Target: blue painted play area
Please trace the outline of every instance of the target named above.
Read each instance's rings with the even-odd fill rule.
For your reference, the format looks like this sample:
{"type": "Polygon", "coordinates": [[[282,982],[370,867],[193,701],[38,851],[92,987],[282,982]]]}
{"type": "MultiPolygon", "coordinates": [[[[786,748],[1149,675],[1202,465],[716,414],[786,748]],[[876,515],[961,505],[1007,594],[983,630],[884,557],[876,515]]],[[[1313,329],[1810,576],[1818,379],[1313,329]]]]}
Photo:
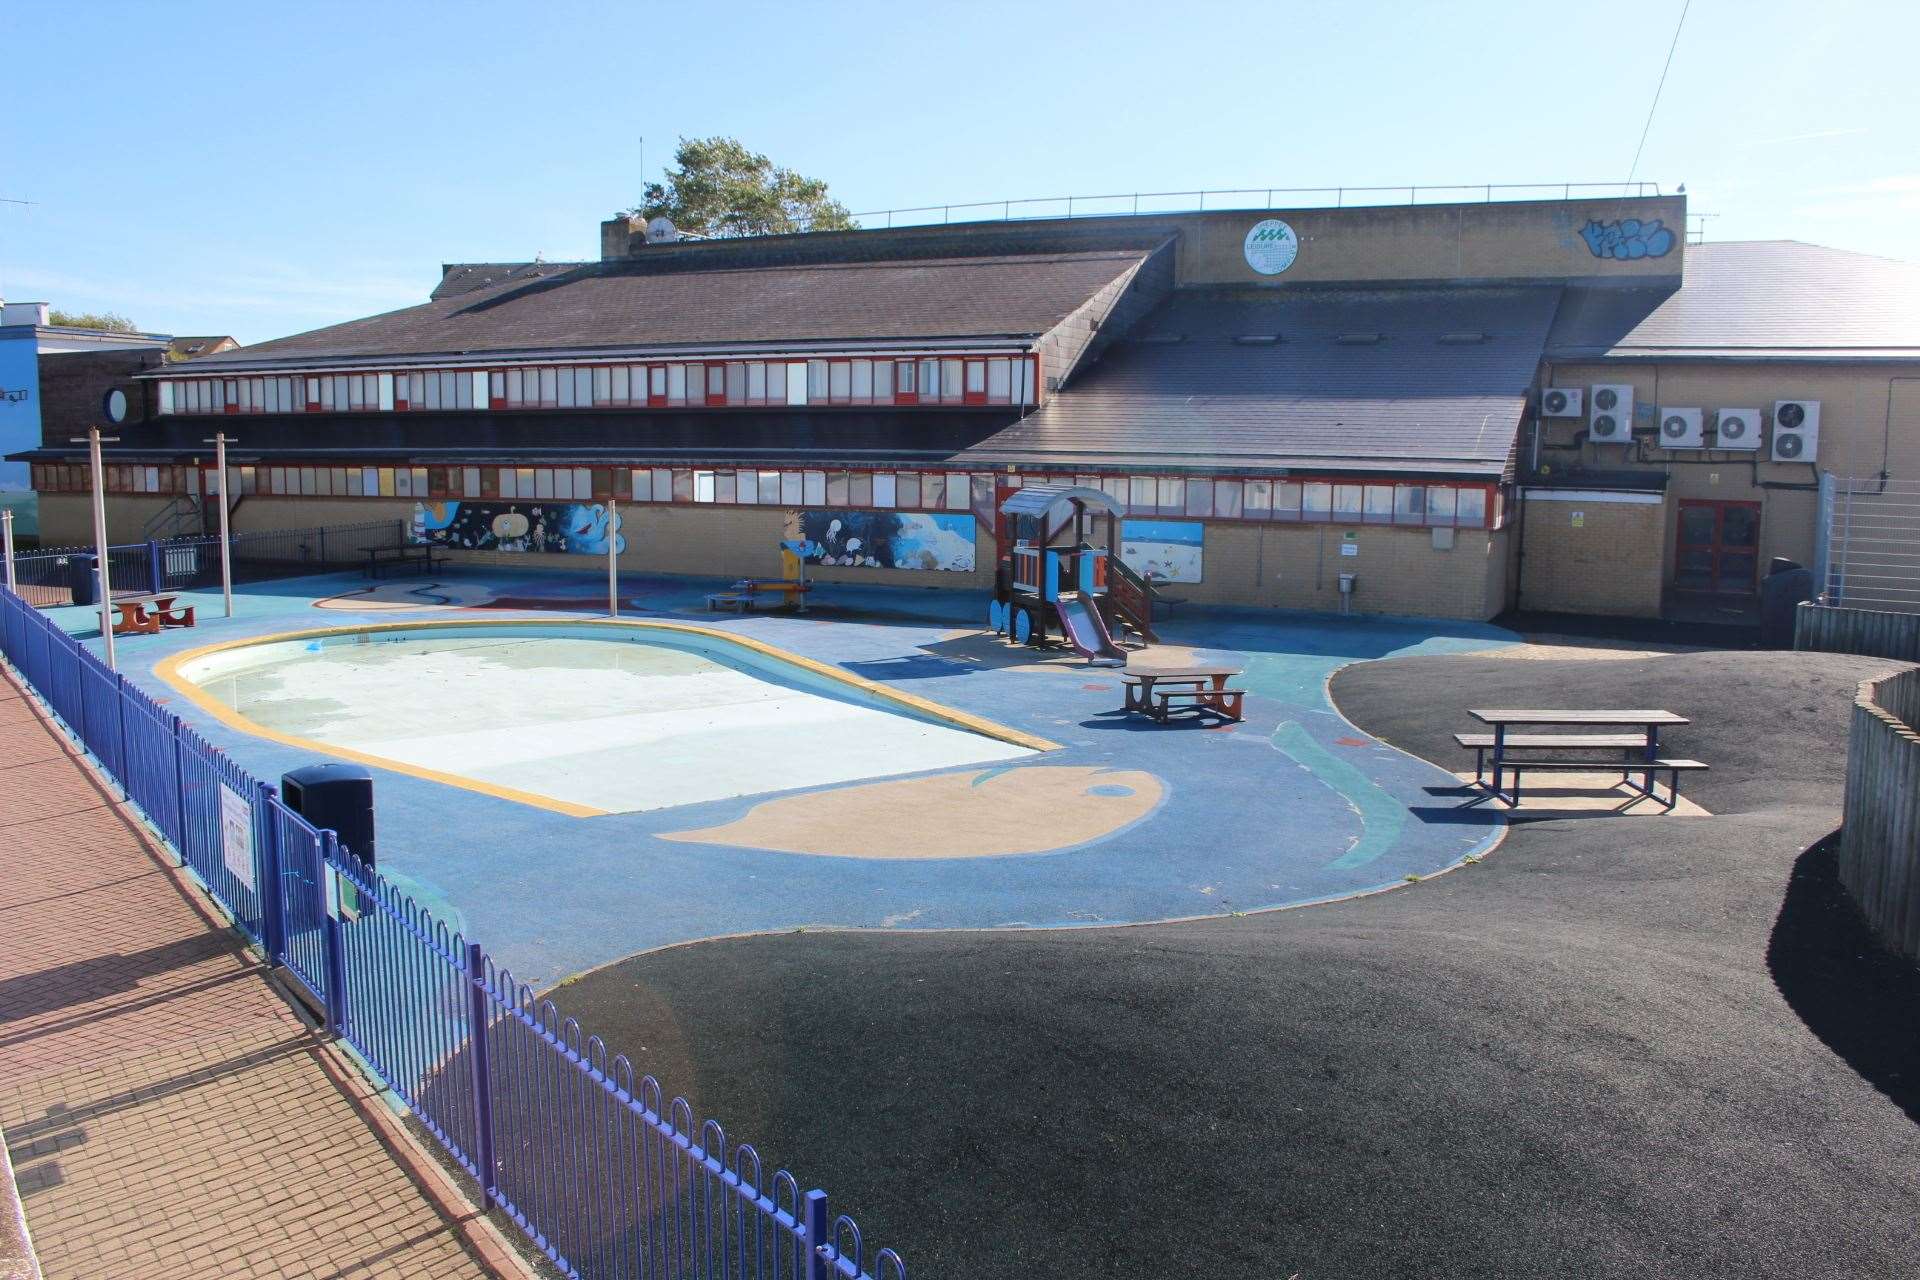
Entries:
{"type": "MultiPolygon", "coordinates": [[[[1392,887],[1454,866],[1498,841],[1499,817],[1459,807],[1452,775],[1361,734],[1327,700],[1326,679],[1345,663],[1394,655],[1486,650],[1518,639],[1486,624],[1182,608],[1132,667],[1220,663],[1243,669],[1244,720],[1153,719],[1123,713],[1119,673],[1062,648],[1043,652],[992,633],[988,593],[822,585],[805,613],[709,613],[710,581],[629,576],[621,580],[621,627],[583,633],[579,624],[607,616],[604,577],[460,567],[426,581],[371,584],[351,573],[244,586],[228,620],[217,594],[189,593],[199,625],[118,641],[119,670],[260,778],[338,756],[374,768],[380,869],[524,979],[542,985],[646,949],[718,936],[806,928],[930,929],[1108,925],[1275,909],[1392,887]]],[[[69,633],[99,641],[92,609],[51,611],[69,633]]]]}

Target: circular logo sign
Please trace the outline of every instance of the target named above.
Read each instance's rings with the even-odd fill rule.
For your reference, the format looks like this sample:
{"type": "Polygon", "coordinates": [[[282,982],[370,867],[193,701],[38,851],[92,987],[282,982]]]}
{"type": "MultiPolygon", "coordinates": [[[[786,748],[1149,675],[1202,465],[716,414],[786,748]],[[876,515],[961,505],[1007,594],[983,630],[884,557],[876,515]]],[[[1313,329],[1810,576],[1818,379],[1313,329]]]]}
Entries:
{"type": "Polygon", "coordinates": [[[104,398],[103,410],[110,422],[117,424],[126,421],[128,402],[123,390],[117,388],[109,391],[104,398]]]}
{"type": "Polygon", "coordinates": [[[1256,224],[1248,231],[1243,248],[1245,259],[1252,269],[1261,275],[1277,275],[1287,270],[1294,263],[1298,250],[1298,238],[1288,222],[1276,219],[1267,219],[1256,224]]]}

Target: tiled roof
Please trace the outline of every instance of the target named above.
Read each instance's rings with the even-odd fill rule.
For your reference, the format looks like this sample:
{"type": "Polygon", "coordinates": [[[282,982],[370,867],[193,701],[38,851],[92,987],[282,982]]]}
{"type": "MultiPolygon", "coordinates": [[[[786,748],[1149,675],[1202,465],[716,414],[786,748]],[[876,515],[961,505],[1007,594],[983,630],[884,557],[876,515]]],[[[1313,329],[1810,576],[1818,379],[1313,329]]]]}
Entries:
{"type": "Polygon", "coordinates": [[[738,344],[1028,336],[1043,333],[1147,255],[1145,248],[903,260],[722,267],[699,265],[722,260],[695,256],[589,264],[546,277],[486,285],[429,303],[267,342],[204,361],[238,367],[271,361],[325,361],[425,355],[720,346],[738,344]]]}
{"type": "Polygon", "coordinates": [[[1176,294],[1142,322],[1096,366],[1038,411],[964,454],[968,462],[1202,467],[1406,469],[1496,475],[1508,458],[1559,293],[1557,288],[1424,288],[1395,290],[1298,290],[1279,295],[1234,291],[1190,291],[1176,294]]]}
{"type": "Polygon", "coordinates": [[[537,261],[506,263],[473,263],[443,264],[443,278],[428,297],[435,301],[468,293],[489,286],[516,280],[544,278],[583,268],[589,264],[581,262],[547,262],[537,261]]]}
{"type": "Polygon", "coordinates": [[[1552,357],[1771,359],[1920,359],[1920,265],[1792,241],[1702,243],[1686,248],[1682,288],[1664,297],[1640,299],[1646,310],[1634,313],[1632,291],[1570,303],[1549,342],[1552,357]]]}

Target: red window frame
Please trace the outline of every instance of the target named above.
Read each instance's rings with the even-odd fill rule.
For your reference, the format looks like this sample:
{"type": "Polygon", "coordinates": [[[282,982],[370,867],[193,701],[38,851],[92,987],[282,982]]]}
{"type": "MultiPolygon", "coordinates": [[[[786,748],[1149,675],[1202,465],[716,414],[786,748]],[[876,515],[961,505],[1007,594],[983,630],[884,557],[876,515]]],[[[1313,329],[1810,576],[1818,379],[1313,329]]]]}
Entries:
{"type": "Polygon", "coordinates": [[[917,405],[919,401],[917,381],[917,361],[912,359],[894,360],[894,392],[893,403],[897,405],[917,405]]]}
{"type": "Polygon", "coordinates": [[[694,368],[702,369],[702,403],[707,407],[725,407],[727,403],[725,385],[725,364],[717,362],[691,365],[690,370],[694,368]],[[716,374],[719,382],[718,391],[714,390],[716,374]]]}
{"type": "Polygon", "coordinates": [[[987,377],[986,360],[982,358],[970,358],[962,361],[962,394],[961,403],[969,405],[983,405],[987,403],[987,377]],[[977,370],[980,390],[976,391],[971,388],[977,370]]]}
{"type": "Polygon", "coordinates": [[[504,368],[487,370],[489,394],[488,399],[488,406],[490,410],[500,410],[507,407],[506,388],[506,372],[504,368]],[[494,396],[492,392],[495,376],[500,379],[500,395],[494,396]]]}
{"type": "Polygon", "coordinates": [[[668,403],[668,393],[669,377],[666,364],[649,364],[644,366],[647,380],[644,401],[647,407],[665,407],[668,403]],[[656,369],[659,373],[659,389],[657,394],[654,389],[656,369]]]}

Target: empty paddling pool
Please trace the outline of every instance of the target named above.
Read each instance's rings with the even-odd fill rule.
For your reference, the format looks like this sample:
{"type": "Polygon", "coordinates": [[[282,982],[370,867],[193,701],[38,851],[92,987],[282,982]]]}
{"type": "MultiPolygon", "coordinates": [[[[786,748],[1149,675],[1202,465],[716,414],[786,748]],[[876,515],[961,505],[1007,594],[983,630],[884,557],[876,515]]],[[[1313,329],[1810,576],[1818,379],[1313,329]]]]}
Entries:
{"type": "Polygon", "coordinates": [[[739,637],[675,623],[410,623],[301,633],[197,649],[162,663],[158,673],[226,723],[265,736],[580,816],[634,811],[1026,757],[1052,745],[739,637]]]}

